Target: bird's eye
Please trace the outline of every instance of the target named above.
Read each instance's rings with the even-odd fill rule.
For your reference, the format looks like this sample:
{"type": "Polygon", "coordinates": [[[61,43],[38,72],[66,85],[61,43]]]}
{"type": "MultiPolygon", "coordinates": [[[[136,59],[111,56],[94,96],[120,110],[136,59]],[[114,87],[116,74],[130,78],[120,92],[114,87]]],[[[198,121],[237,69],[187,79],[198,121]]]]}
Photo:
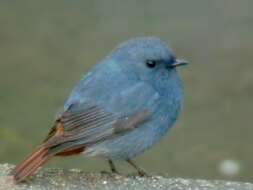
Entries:
{"type": "Polygon", "coordinates": [[[147,60],[146,63],[147,67],[152,68],[154,68],[156,65],[156,61],[154,60],[147,60]]]}

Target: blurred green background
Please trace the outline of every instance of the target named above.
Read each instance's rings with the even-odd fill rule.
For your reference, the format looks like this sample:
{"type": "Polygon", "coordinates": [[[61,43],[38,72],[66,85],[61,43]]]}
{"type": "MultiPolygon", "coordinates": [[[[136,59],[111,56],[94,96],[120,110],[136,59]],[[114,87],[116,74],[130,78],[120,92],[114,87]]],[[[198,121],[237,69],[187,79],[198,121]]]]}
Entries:
{"type": "MultiPolygon", "coordinates": [[[[191,66],[179,69],[185,84],[185,102],[183,112],[177,124],[163,140],[151,150],[136,158],[137,162],[149,172],[166,173],[172,177],[178,177],[239,180],[253,182],[253,130],[252,126],[253,66],[253,0],[193,0],[189,1],[181,0],[156,0],[120,1],[48,0],[0,0],[0,7],[0,162],[17,163],[41,142],[52,125],[55,114],[64,102],[72,88],[84,73],[105,56],[119,43],[132,37],[152,35],[160,37],[170,43],[177,55],[191,61],[191,66]]],[[[66,159],[56,158],[46,166],[50,167],[81,168],[86,171],[95,171],[108,170],[107,162],[98,160],[88,160],[81,157],[74,157],[66,159]]],[[[116,163],[123,172],[133,172],[126,163],[116,163]]]]}

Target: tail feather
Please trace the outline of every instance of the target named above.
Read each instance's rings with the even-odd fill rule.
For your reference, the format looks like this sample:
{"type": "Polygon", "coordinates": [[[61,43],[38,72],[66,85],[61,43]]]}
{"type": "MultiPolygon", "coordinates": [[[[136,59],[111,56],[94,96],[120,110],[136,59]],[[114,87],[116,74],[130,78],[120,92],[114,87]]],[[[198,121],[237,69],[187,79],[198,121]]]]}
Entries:
{"type": "Polygon", "coordinates": [[[18,183],[22,181],[26,178],[33,174],[39,167],[49,160],[52,156],[52,155],[48,153],[48,147],[46,147],[43,145],[42,145],[33,153],[25,159],[25,160],[15,167],[11,174],[12,174],[16,183],[18,183]]]}
{"type": "Polygon", "coordinates": [[[38,155],[43,149],[42,150],[41,146],[39,147],[31,154],[24,159],[21,163],[16,166],[12,172],[12,174],[13,174],[19,170],[21,170],[31,162],[37,154],[38,155]]]}
{"type": "Polygon", "coordinates": [[[54,156],[67,156],[79,154],[83,151],[84,151],[85,147],[80,145],[76,145],[76,143],[72,141],[69,141],[64,134],[64,127],[62,123],[57,121],[57,122],[52,130],[49,134],[48,137],[41,146],[38,147],[35,151],[19,164],[15,167],[11,173],[15,182],[18,183],[25,180],[25,179],[31,175],[41,166],[54,156]]]}

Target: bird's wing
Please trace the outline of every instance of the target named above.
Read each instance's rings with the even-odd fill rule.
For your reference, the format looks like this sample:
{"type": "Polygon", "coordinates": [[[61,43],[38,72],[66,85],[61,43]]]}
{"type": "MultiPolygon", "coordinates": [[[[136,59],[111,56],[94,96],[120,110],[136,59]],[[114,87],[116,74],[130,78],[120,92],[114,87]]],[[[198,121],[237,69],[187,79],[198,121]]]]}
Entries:
{"type": "Polygon", "coordinates": [[[128,116],[120,116],[108,112],[101,107],[92,105],[88,105],[88,106],[79,111],[73,112],[64,112],[60,118],[56,121],[56,125],[51,131],[45,141],[45,145],[50,148],[53,154],[57,154],[62,152],[66,152],[91,145],[102,141],[110,138],[114,138],[118,136],[133,130],[149,119],[150,115],[149,110],[143,110],[128,116]]]}
{"type": "MultiPolygon", "coordinates": [[[[152,110],[147,106],[152,100],[151,91],[146,88],[150,88],[142,84],[138,84],[137,86],[134,86],[128,89],[122,94],[124,96],[118,99],[118,103],[127,108],[128,106],[128,114],[121,114],[124,112],[114,113],[106,110],[103,106],[99,105],[95,105],[88,103],[83,103],[81,107],[80,105],[76,106],[79,109],[72,109],[68,110],[61,114],[61,115],[56,122],[55,127],[51,131],[45,141],[46,146],[51,148],[50,149],[53,155],[58,154],[64,153],[75,150],[92,145],[111,138],[115,138],[126,133],[142,126],[142,124],[151,118],[152,114],[152,110]],[[130,98],[134,105],[130,114],[129,109],[131,105],[127,104],[123,97],[126,99],[130,98]],[[135,97],[135,100],[131,99],[135,97]],[[144,91],[144,86],[146,90],[144,91]]],[[[126,109],[123,106],[122,109],[126,109]]]]}

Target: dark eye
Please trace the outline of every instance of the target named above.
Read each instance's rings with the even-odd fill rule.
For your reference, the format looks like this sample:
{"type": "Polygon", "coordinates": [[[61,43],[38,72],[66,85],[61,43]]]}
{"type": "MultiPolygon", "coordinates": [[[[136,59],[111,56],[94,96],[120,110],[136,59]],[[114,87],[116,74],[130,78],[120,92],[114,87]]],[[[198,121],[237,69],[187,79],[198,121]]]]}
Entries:
{"type": "Polygon", "coordinates": [[[147,67],[152,68],[154,68],[156,65],[156,61],[154,60],[147,60],[146,63],[147,67]]]}

